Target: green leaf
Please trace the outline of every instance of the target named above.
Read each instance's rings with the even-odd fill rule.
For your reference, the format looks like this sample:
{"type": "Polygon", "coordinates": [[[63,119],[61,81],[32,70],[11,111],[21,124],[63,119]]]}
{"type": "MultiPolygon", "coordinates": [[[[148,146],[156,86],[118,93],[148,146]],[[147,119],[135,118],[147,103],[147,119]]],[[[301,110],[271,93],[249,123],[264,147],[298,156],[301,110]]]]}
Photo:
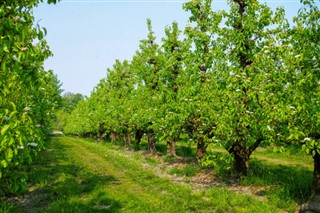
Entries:
{"type": "Polygon", "coordinates": [[[16,111],[16,104],[14,102],[10,102],[10,104],[12,107],[13,111],[16,111]]]}
{"type": "Polygon", "coordinates": [[[9,117],[12,118],[19,112],[16,111],[12,111],[14,112],[11,112],[9,117]]]}
{"type": "Polygon", "coordinates": [[[3,52],[9,53],[10,52],[6,44],[5,44],[3,48],[3,52]]]}
{"type": "Polygon", "coordinates": [[[6,64],[4,60],[1,64],[2,73],[3,71],[5,74],[6,70],[6,64]]]}
{"type": "Polygon", "coordinates": [[[6,152],[5,156],[6,160],[11,161],[11,160],[13,157],[13,152],[11,148],[8,148],[6,151],[6,152]]]}
{"type": "Polygon", "coordinates": [[[2,160],[0,164],[3,168],[6,168],[8,165],[6,160],[2,160]]]}
{"type": "Polygon", "coordinates": [[[1,130],[1,135],[4,135],[6,133],[10,126],[9,124],[5,125],[4,125],[1,130]]]}
{"type": "Polygon", "coordinates": [[[43,39],[44,35],[42,31],[39,31],[38,34],[38,39],[41,40],[43,39]]]}

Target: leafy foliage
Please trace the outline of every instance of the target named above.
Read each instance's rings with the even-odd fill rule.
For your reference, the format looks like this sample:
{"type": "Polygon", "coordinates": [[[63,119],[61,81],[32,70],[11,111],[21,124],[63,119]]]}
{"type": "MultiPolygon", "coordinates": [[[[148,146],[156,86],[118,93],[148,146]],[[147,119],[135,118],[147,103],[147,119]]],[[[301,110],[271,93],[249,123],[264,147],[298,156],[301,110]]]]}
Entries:
{"type": "Polygon", "coordinates": [[[147,39],[141,40],[139,49],[130,61],[117,61],[112,69],[108,69],[108,76],[101,81],[89,98],[79,104],[68,121],[68,132],[80,135],[93,134],[99,137],[105,135],[125,135],[127,144],[132,133],[134,133],[138,145],[143,133],[147,133],[150,152],[155,140],[167,140],[167,152],[175,156],[175,143],[182,135],[186,135],[197,144],[197,160],[204,165],[215,164],[205,155],[208,144],[215,143],[225,148],[233,159],[227,161],[235,163],[233,169],[239,177],[249,174],[249,158],[261,143],[279,145],[295,143],[301,145],[307,152],[312,154],[315,160],[314,192],[320,194],[320,178],[319,107],[319,9],[314,1],[301,1],[303,5],[291,27],[285,17],[285,12],[283,8],[272,9],[256,0],[228,0],[229,11],[212,11],[212,0],[191,0],[184,4],[183,9],[190,13],[189,24],[182,33],[176,22],[165,28],[165,36],[158,45],[151,26],[151,20],[147,21],[148,32],[147,39]]]}
{"type": "Polygon", "coordinates": [[[60,84],[56,77],[52,71],[45,71],[43,67],[43,61],[52,55],[44,38],[46,31],[38,26],[34,26],[34,19],[32,13],[32,8],[37,5],[40,1],[4,1],[0,3],[0,53],[0,142],[0,194],[7,193],[12,193],[25,190],[26,184],[26,176],[24,173],[24,166],[28,163],[32,163],[32,157],[40,150],[44,147],[44,142],[48,137],[54,117],[54,110],[58,105],[60,94],[59,88],[60,84]]]}

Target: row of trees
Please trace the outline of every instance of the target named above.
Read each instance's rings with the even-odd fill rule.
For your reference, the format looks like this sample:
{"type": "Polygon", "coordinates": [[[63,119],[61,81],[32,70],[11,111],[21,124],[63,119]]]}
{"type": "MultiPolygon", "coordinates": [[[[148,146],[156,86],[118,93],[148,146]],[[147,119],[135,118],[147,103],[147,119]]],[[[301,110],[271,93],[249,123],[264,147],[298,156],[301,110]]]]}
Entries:
{"type": "Polygon", "coordinates": [[[61,102],[59,107],[55,112],[55,114],[56,118],[52,128],[59,134],[59,133],[63,132],[63,129],[66,124],[66,120],[71,113],[76,107],[79,101],[84,100],[84,96],[82,94],[78,93],[65,92],[62,96],[61,98],[61,102]]]}
{"type": "Polygon", "coordinates": [[[39,0],[8,0],[0,2],[0,195],[17,192],[25,189],[26,185],[26,181],[25,166],[31,163],[33,157],[37,152],[43,148],[46,139],[51,131],[51,125],[54,119],[54,108],[59,104],[60,94],[60,84],[53,72],[44,70],[43,65],[44,60],[49,57],[51,53],[46,42],[43,38],[45,34],[45,30],[36,25],[32,13],[32,8],[38,4],[39,0]]]}
{"type": "Polygon", "coordinates": [[[167,140],[167,153],[175,156],[175,144],[184,132],[197,144],[197,159],[201,159],[205,154],[209,143],[219,143],[233,156],[235,173],[239,176],[247,175],[249,171],[249,158],[256,148],[263,142],[280,145],[296,143],[301,145],[307,152],[312,154],[314,161],[313,199],[320,200],[320,169],[319,98],[320,78],[319,74],[320,34],[319,25],[320,13],[316,3],[311,0],[301,0],[302,5],[291,26],[285,18],[285,12],[281,7],[274,10],[256,0],[228,0],[229,11],[212,11],[212,0],[191,0],[183,5],[184,10],[190,12],[189,24],[182,33],[176,22],[165,28],[165,36],[158,44],[152,30],[151,21],[147,20],[148,34],[147,39],[141,40],[139,49],[130,61],[116,61],[113,67],[109,69],[107,75],[94,89],[90,97],[80,102],[69,118],[65,127],[67,133],[100,137],[109,136],[113,141],[120,135],[124,136],[127,146],[131,142],[132,134],[139,145],[143,133],[147,134],[149,151],[156,152],[156,136],[167,140]]]}

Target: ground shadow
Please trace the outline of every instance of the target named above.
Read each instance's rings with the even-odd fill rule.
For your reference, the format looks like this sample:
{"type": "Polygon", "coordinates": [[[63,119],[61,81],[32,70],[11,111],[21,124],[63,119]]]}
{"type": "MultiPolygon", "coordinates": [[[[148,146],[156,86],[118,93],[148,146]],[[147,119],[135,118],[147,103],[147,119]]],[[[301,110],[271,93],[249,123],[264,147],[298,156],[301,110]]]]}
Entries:
{"type": "Polygon", "coordinates": [[[312,171],[306,168],[299,166],[291,166],[276,164],[266,163],[265,161],[254,159],[250,159],[250,175],[242,180],[242,184],[255,185],[270,186],[269,194],[279,193],[275,196],[283,197],[285,199],[292,199],[296,202],[300,204],[304,203],[310,196],[312,179],[313,175],[312,171]]]}
{"type": "Polygon", "coordinates": [[[108,185],[113,184],[117,184],[117,180],[113,176],[105,175],[98,175],[89,173],[79,166],[66,160],[70,146],[60,143],[58,139],[52,139],[47,146],[47,150],[41,152],[32,165],[29,176],[29,192],[21,195],[7,198],[5,202],[15,205],[14,206],[11,211],[9,208],[7,212],[117,212],[121,209],[121,205],[109,195],[105,192],[98,189],[100,188],[104,188],[108,185]],[[79,197],[84,199],[82,200],[72,198],[79,197]],[[91,196],[93,192],[95,196],[91,196]]]}

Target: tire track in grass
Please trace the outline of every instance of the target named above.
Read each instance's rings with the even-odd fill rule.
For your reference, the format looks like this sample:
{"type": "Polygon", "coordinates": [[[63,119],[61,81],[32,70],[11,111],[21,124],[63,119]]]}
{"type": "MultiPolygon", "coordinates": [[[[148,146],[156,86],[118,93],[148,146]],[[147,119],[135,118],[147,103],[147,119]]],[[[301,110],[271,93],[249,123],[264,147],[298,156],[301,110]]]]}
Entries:
{"type": "MultiPolygon", "coordinates": [[[[110,155],[115,155],[109,152],[103,146],[99,145],[99,154],[96,153],[96,149],[95,144],[88,144],[85,142],[81,142],[70,139],[67,141],[69,145],[72,145],[72,149],[70,149],[70,154],[74,154],[71,157],[77,162],[82,164],[89,171],[98,175],[109,175],[114,177],[116,181],[112,184],[108,186],[108,192],[117,197],[119,193],[125,195],[123,200],[132,199],[142,200],[152,206],[154,202],[148,202],[148,199],[150,196],[148,192],[126,175],[124,168],[115,161],[110,162],[110,155]],[[106,153],[104,156],[102,152],[106,153]]],[[[155,204],[161,201],[160,200],[156,200],[155,204]]],[[[112,156],[113,161],[116,156],[112,156]]],[[[157,199],[156,197],[151,199],[157,199]]]]}
{"type": "MultiPolygon", "coordinates": [[[[120,202],[125,204],[124,210],[140,209],[157,210],[163,209],[168,211],[183,212],[188,212],[191,207],[197,206],[204,202],[202,199],[192,194],[191,190],[170,183],[168,179],[161,179],[155,176],[152,172],[141,167],[138,161],[131,156],[123,156],[120,150],[116,151],[112,150],[105,146],[71,138],[66,138],[59,141],[72,147],[69,150],[71,160],[82,166],[90,172],[99,175],[106,175],[114,177],[115,179],[114,183],[107,186],[107,188],[99,190],[108,192],[112,197],[120,202]],[[183,195],[185,192],[186,196],[183,195]]],[[[209,204],[203,206],[208,207],[209,204]]]]}
{"type": "MultiPolygon", "coordinates": [[[[296,207],[288,206],[285,211],[267,200],[262,202],[253,197],[232,192],[224,188],[215,187],[205,190],[194,192],[191,187],[187,185],[183,185],[172,182],[167,178],[158,178],[151,169],[143,166],[144,158],[137,158],[133,155],[127,153],[122,149],[115,146],[109,143],[93,143],[86,140],[65,137],[56,139],[57,145],[63,148],[63,152],[66,156],[65,163],[72,164],[81,169],[80,173],[80,179],[87,180],[87,174],[100,178],[104,176],[110,177],[111,181],[106,181],[102,178],[101,183],[95,183],[91,188],[89,193],[76,194],[69,198],[70,202],[62,203],[65,207],[71,203],[78,212],[78,206],[83,206],[96,212],[263,212],[285,212],[296,207]],[[100,200],[100,196],[108,198],[100,200]]],[[[56,209],[61,209],[61,203],[55,203],[56,209]]]]}
{"type": "Polygon", "coordinates": [[[281,207],[267,200],[262,202],[253,197],[232,192],[225,188],[213,187],[195,192],[190,185],[171,182],[169,178],[157,177],[151,167],[142,166],[146,163],[145,158],[127,152],[120,148],[109,143],[93,143],[86,140],[66,137],[57,137],[47,144],[47,150],[43,151],[33,166],[31,177],[31,187],[25,195],[18,196],[13,199],[0,200],[0,211],[6,209],[4,212],[12,213],[27,212],[73,212],[81,213],[112,212],[264,212],[268,213],[281,212],[290,212],[296,206],[281,207]]]}

